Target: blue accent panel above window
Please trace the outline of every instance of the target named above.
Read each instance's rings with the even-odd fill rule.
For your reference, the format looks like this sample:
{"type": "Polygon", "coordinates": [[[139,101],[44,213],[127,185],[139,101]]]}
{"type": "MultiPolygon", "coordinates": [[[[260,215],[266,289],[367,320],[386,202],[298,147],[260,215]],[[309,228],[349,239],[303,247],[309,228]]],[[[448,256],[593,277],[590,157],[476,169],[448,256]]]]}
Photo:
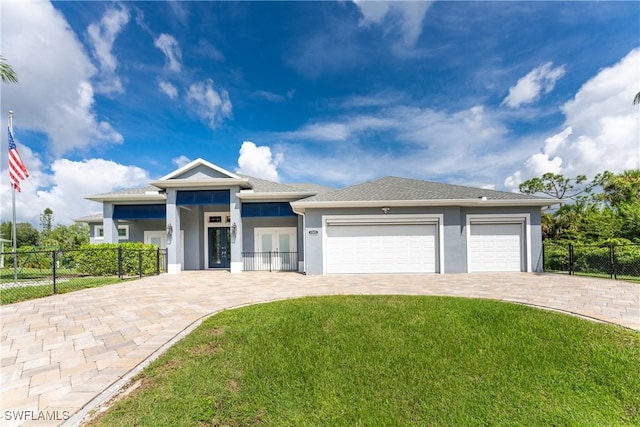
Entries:
{"type": "Polygon", "coordinates": [[[194,190],[192,191],[178,191],[177,195],[176,204],[179,205],[213,205],[230,204],[230,190],[194,190]]]}
{"type": "Polygon", "coordinates": [[[296,216],[288,202],[265,202],[263,203],[243,203],[242,208],[241,217],[283,217],[296,216]]]}
{"type": "Polygon", "coordinates": [[[113,220],[128,220],[151,219],[166,219],[166,208],[164,204],[148,204],[144,205],[114,205],[113,220]]]}

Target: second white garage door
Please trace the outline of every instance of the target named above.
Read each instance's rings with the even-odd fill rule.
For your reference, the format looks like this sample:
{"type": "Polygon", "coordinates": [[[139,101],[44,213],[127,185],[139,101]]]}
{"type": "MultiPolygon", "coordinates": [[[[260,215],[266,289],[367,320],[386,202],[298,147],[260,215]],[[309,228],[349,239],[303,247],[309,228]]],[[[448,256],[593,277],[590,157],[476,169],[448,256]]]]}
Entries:
{"type": "Polygon", "coordinates": [[[437,272],[438,245],[437,226],[433,224],[364,224],[358,225],[327,225],[326,254],[326,273],[432,273],[437,272]]]}
{"type": "Polygon", "coordinates": [[[518,223],[471,223],[468,247],[468,272],[512,271],[514,272],[523,271],[523,237],[522,224],[518,223]]]}

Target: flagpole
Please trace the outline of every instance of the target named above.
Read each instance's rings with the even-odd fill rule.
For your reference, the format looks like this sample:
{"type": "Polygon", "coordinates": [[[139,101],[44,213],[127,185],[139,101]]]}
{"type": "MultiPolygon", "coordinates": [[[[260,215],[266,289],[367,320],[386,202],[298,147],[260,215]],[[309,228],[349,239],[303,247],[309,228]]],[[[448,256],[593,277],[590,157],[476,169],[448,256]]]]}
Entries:
{"type": "MultiPolygon", "coordinates": [[[[12,237],[13,255],[14,277],[14,285],[17,285],[17,236],[16,217],[15,194],[16,190],[15,185],[11,184],[12,190],[12,237]]],[[[11,135],[13,135],[13,111],[10,110],[8,117],[8,125],[11,135]]]]}

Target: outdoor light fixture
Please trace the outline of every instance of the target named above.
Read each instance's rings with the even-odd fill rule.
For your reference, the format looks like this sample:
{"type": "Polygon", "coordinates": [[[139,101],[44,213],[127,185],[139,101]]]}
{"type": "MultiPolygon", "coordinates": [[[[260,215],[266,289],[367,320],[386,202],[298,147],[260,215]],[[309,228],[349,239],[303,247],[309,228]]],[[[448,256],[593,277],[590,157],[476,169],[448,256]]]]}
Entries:
{"type": "Polygon", "coordinates": [[[382,207],[381,209],[385,215],[386,214],[389,212],[390,208],[388,207],[382,207]]]}
{"type": "Polygon", "coordinates": [[[172,235],[173,229],[173,225],[172,227],[171,223],[168,223],[167,226],[167,233],[168,235],[172,235]]]}
{"type": "Polygon", "coordinates": [[[237,230],[237,224],[234,222],[231,227],[231,231],[232,235],[234,235],[235,237],[237,230]]]}

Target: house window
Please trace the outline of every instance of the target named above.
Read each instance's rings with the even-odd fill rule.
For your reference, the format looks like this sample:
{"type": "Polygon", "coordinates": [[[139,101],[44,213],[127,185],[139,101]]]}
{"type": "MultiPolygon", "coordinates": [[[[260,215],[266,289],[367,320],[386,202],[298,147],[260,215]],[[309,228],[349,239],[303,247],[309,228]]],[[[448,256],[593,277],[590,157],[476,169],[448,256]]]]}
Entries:
{"type": "MultiPolygon", "coordinates": [[[[118,236],[119,240],[128,240],[129,238],[129,225],[119,225],[118,228],[118,236]]],[[[95,226],[95,239],[104,239],[104,227],[102,226],[95,226]]]]}

